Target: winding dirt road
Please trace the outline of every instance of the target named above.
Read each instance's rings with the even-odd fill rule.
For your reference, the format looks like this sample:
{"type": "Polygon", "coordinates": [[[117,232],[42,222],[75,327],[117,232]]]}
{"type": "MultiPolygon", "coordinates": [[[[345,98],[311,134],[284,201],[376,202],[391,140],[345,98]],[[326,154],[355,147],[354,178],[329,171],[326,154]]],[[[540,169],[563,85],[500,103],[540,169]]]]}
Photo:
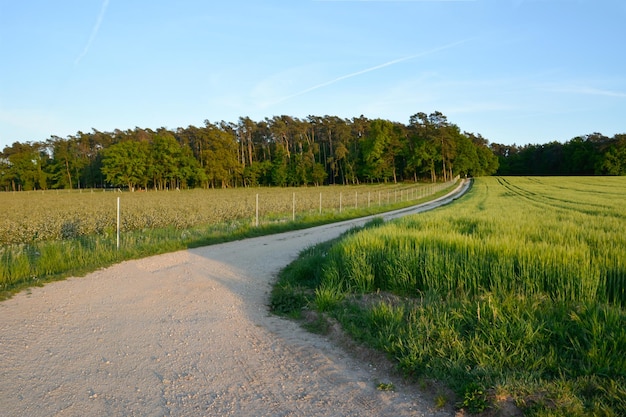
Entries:
{"type": "MultiPolygon", "coordinates": [[[[432,400],[426,400],[413,385],[406,385],[378,363],[356,359],[327,338],[306,332],[295,323],[270,315],[267,306],[271,285],[278,271],[296,258],[301,250],[316,243],[334,238],[355,225],[364,223],[368,218],[298,231],[222,244],[125,262],[80,278],[73,278],[23,292],[0,304],[0,416],[7,416],[312,416],[454,416],[452,409],[435,410],[432,400]],[[395,391],[381,391],[376,389],[377,382],[394,382],[395,391]]],[[[464,184],[443,200],[383,215],[387,219],[430,209],[447,202],[464,192],[469,184],[464,184]]]]}

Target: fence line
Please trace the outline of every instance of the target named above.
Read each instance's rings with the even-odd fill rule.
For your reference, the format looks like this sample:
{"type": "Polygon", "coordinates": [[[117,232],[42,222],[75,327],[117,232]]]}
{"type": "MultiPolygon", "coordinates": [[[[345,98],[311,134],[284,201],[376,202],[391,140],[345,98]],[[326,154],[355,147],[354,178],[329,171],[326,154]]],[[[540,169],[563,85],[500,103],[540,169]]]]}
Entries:
{"type": "MultiPolygon", "coordinates": [[[[423,185],[412,186],[406,189],[394,190],[393,204],[418,200],[433,195],[457,182],[459,178],[458,175],[455,179],[444,183],[437,183],[424,186],[423,185]]],[[[325,212],[330,212],[337,211],[341,214],[347,207],[348,201],[346,201],[343,192],[339,192],[337,201],[333,205],[333,199],[323,198],[323,192],[320,192],[317,211],[320,216],[325,212]],[[327,207],[323,207],[323,201],[327,201],[327,207]]],[[[289,218],[282,216],[278,213],[267,212],[262,215],[263,201],[259,199],[259,195],[257,192],[256,196],[255,207],[254,224],[258,227],[263,217],[265,217],[267,222],[285,221],[289,218]]],[[[310,214],[316,211],[314,205],[309,204],[312,200],[308,199],[309,203],[298,204],[297,193],[293,191],[291,205],[291,220],[295,221],[298,214],[310,214]],[[298,207],[302,208],[298,212],[298,207]]],[[[360,207],[365,207],[370,208],[375,199],[372,199],[371,191],[360,193],[355,190],[353,207],[356,211],[360,207]]],[[[384,205],[382,191],[378,191],[378,206],[380,207],[384,205]]],[[[390,205],[391,201],[390,190],[387,191],[386,205],[390,205]]]]}
{"type": "MultiPolygon", "coordinates": [[[[444,183],[433,184],[426,186],[416,186],[400,190],[400,202],[418,200],[436,193],[450,186],[458,180],[458,176],[455,180],[444,183]]],[[[257,227],[261,224],[264,216],[265,218],[265,223],[280,222],[287,221],[286,210],[275,213],[266,213],[262,215],[262,203],[257,192],[256,196],[253,220],[253,224],[257,227]]],[[[307,209],[307,204],[302,204],[303,210],[299,212],[296,192],[292,192],[291,211],[291,221],[295,221],[298,214],[309,214],[317,212],[321,216],[324,212],[323,200],[323,192],[319,192],[319,201],[317,210],[309,204],[307,209]]],[[[121,211],[121,200],[119,196],[116,199],[116,246],[119,251],[120,248],[120,233],[122,220],[121,211]]],[[[336,211],[342,213],[345,208],[346,203],[344,200],[343,192],[339,192],[338,205],[333,203],[332,197],[329,201],[326,210],[331,212],[336,211]]],[[[357,190],[354,195],[354,210],[358,210],[359,206],[359,198],[368,200],[361,207],[371,207],[372,199],[371,191],[363,192],[360,196],[357,190]]],[[[378,191],[378,203],[379,207],[383,205],[382,191],[378,191]]],[[[394,203],[398,203],[398,190],[394,190],[394,203]]],[[[390,191],[387,189],[387,205],[390,205],[390,191]]]]}

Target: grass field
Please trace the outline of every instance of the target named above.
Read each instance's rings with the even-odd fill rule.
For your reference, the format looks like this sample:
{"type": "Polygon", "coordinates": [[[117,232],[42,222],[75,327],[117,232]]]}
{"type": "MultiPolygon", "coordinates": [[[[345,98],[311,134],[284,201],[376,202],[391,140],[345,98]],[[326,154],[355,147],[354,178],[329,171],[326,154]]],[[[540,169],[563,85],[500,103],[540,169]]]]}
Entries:
{"type": "Polygon", "coordinates": [[[122,193],[91,190],[73,191],[43,191],[8,193],[0,193],[0,210],[3,214],[0,224],[0,300],[21,289],[70,275],[79,275],[124,260],[213,243],[321,224],[402,207],[430,199],[452,186],[448,184],[400,184],[295,188],[251,188],[122,193]],[[120,202],[120,246],[117,246],[117,198],[120,202]]]}
{"type": "Polygon", "coordinates": [[[457,393],[457,405],[476,413],[507,401],[513,402],[529,416],[626,416],[626,178],[489,177],[477,179],[469,194],[451,205],[435,211],[401,219],[382,225],[376,222],[362,232],[352,233],[335,243],[309,249],[299,261],[285,270],[273,292],[272,305],[275,312],[297,316],[300,309],[315,309],[338,320],[356,338],[388,353],[407,375],[420,380],[435,379],[444,382],[457,393]]]}

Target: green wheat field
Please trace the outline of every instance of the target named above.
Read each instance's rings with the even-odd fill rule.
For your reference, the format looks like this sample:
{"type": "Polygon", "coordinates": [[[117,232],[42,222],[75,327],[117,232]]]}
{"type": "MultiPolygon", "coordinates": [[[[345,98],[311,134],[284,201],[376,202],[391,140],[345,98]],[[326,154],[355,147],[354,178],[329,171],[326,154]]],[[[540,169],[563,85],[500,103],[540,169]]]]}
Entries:
{"type": "Polygon", "coordinates": [[[324,317],[337,319],[355,338],[387,353],[407,376],[419,381],[432,380],[443,381],[456,395],[454,404],[476,414],[512,402],[528,416],[626,416],[626,177],[487,177],[476,179],[470,192],[453,204],[437,210],[385,223],[375,221],[362,231],[350,233],[338,241],[306,250],[298,261],[283,271],[271,297],[274,312],[298,317],[303,309],[316,310],[324,317]]]}

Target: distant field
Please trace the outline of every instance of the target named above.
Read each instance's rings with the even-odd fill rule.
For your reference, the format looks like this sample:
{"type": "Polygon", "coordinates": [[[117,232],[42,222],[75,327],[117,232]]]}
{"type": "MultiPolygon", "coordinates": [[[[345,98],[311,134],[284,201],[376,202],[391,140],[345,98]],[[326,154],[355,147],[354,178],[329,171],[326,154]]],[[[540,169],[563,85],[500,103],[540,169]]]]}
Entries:
{"type": "Polygon", "coordinates": [[[294,210],[297,215],[344,210],[372,206],[387,205],[402,201],[415,200],[434,193],[445,186],[441,184],[389,184],[383,185],[340,186],[289,188],[249,188],[172,191],[128,192],[120,193],[100,190],[8,192],[0,193],[0,213],[4,213],[0,221],[0,245],[30,243],[40,241],[59,240],[95,234],[110,234],[115,232],[117,197],[121,199],[121,230],[126,231],[173,227],[177,229],[233,221],[248,220],[251,224],[256,218],[256,196],[259,196],[259,215],[262,221],[270,221],[279,218],[291,220],[294,210]]]}
{"type": "Polygon", "coordinates": [[[293,308],[317,309],[335,317],[355,336],[387,352],[409,376],[442,379],[457,392],[467,410],[480,411],[500,401],[511,400],[531,416],[626,416],[626,177],[485,177],[476,179],[470,192],[453,204],[434,211],[404,218],[349,235],[333,246],[314,249],[286,271],[273,293],[273,310],[294,315],[293,308]]]}

